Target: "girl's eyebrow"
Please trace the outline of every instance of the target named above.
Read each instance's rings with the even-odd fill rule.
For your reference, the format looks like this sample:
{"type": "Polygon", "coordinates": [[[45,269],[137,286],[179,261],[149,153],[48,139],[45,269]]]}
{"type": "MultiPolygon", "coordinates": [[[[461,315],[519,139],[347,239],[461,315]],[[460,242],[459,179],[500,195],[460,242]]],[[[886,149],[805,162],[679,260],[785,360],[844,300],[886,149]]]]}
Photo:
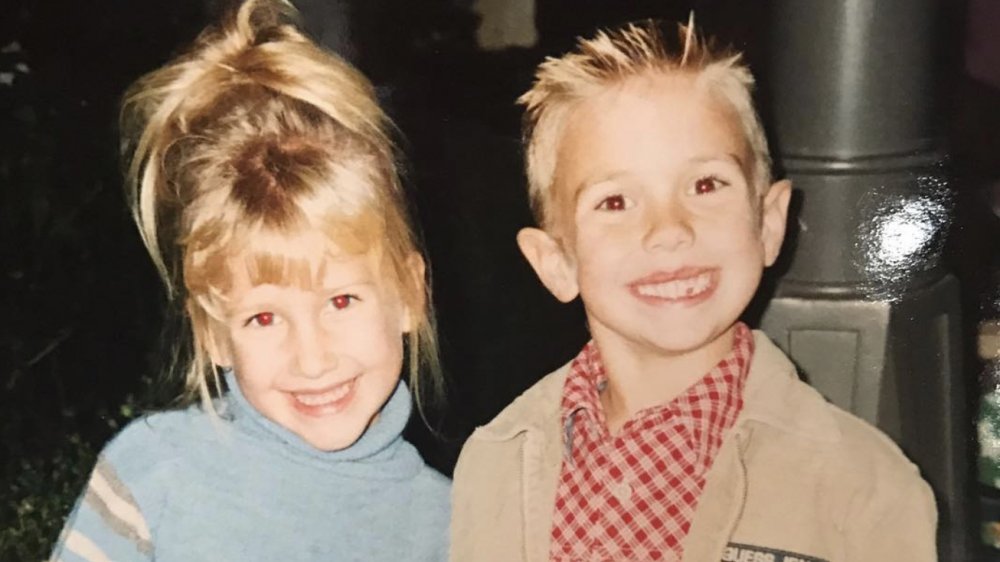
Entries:
{"type": "Polygon", "coordinates": [[[375,287],[376,282],[367,278],[354,281],[328,286],[319,286],[316,292],[327,293],[336,293],[345,292],[351,289],[366,287],[375,287]]]}
{"type": "MultiPolygon", "coordinates": [[[[274,289],[279,290],[284,286],[269,284],[255,286],[248,290],[239,303],[232,306],[227,307],[227,312],[231,314],[241,314],[248,311],[266,308],[278,308],[278,302],[282,297],[278,294],[273,293],[274,289]]],[[[360,277],[345,282],[327,286],[318,285],[312,288],[305,291],[324,295],[344,292],[364,287],[375,287],[376,281],[360,277]]]]}

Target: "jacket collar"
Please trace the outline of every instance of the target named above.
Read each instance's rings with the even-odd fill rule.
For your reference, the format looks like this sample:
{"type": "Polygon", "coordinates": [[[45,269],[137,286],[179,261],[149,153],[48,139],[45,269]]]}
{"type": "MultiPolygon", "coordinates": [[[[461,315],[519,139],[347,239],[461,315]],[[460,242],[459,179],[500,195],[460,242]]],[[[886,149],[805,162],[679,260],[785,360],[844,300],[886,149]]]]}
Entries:
{"type": "Polygon", "coordinates": [[[835,442],[841,438],[840,431],[825,399],[813,388],[801,382],[796,367],[789,359],[762,331],[754,330],[755,350],[744,393],[744,409],[736,423],[736,427],[749,422],[758,422],[801,437],[823,442],[835,442]]]}
{"type": "MultiPolygon", "coordinates": [[[[794,365],[762,331],[754,330],[755,349],[744,391],[744,408],[733,427],[738,428],[749,423],[759,423],[802,437],[822,442],[834,442],[840,439],[840,432],[824,398],[813,388],[801,383],[794,365]]],[[[550,374],[518,398],[489,424],[480,429],[477,437],[491,441],[502,441],[514,438],[521,433],[539,431],[546,433],[559,430],[559,411],[564,382],[569,370],[569,363],[550,374]]]]}

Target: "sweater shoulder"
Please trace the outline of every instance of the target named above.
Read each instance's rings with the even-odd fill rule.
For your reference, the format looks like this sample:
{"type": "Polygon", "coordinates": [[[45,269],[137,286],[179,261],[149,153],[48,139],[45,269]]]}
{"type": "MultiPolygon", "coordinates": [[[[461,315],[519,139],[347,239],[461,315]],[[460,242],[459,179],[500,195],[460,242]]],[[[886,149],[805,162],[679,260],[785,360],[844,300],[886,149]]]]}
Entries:
{"type": "Polygon", "coordinates": [[[450,491],[451,485],[451,480],[440,472],[430,466],[425,464],[422,469],[418,477],[418,481],[420,486],[425,488],[434,493],[447,495],[450,491]]]}
{"type": "Polygon", "coordinates": [[[119,432],[101,451],[85,487],[68,518],[62,534],[54,547],[52,559],[80,559],[148,560],[154,556],[156,533],[167,497],[177,477],[177,462],[183,450],[183,443],[189,441],[195,429],[202,423],[199,411],[191,409],[153,414],[134,420],[119,432]]]}
{"type": "Polygon", "coordinates": [[[414,481],[414,491],[417,501],[423,505],[423,512],[428,519],[428,524],[437,527],[447,526],[447,522],[450,518],[452,481],[432,467],[425,465],[414,481]]]}
{"type": "Polygon", "coordinates": [[[120,472],[146,471],[176,459],[193,440],[204,439],[210,432],[213,424],[208,414],[199,408],[193,406],[182,410],[172,410],[145,415],[130,422],[105,446],[101,453],[102,459],[112,464],[120,472]]]}

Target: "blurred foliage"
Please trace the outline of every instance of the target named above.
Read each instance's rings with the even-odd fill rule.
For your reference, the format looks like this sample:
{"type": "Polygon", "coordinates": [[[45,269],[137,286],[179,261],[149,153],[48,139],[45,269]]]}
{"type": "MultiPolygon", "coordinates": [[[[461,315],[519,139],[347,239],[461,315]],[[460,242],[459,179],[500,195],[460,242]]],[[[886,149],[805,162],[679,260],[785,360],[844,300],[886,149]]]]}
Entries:
{"type": "Polygon", "coordinates": [[[158,383],[156,354],[163,307],[162,292],[126,210],[121,189],[115,127],[119,94],[142,71],[157,66],[197,25],[197,2],[152,2],[142,10],[116,9],[116,5],[92,6],[82,12],[52,3],[15,0],[5,6],[0,29],[0,301],[5,318],[0,331],[0,562],[45,559],[102,446],[126,420],[167,402],[172,390],[158,383]]]}
{"type": "MultiPolygon", "coordinates": [[[[100,443],[86,438],[79,432],[70,432],[47,454],[30,457],[6,458],[3,468],[7,489],[0,508],[0,561],[42,560],[49,553],[65,518],[80,493],[94,463],[100,443]]],[[[114,432],[143,409],[134,395],[128,395],[120,408],[114,413],[100,411],[95,413],[105,421],[108,432],[114,432]]],[[[147,378],[141,382],[149,388],[152,381],[147,378]]]]}

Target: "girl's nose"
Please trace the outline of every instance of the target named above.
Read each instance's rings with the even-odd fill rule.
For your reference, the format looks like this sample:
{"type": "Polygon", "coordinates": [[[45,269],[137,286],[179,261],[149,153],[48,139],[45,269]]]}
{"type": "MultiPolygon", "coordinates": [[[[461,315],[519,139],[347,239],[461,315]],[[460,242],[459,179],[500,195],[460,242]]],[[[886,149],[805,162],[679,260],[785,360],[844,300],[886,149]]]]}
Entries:
{"type": "Polygon", "coordinates": [[[326,332],[321,325],[320,324],[301,326],[296,330],[296,358],[299,375],[309,378],[319,378],[337,367],[337,358],[326,332]]]}
{"type": "Polygon", "coordinates": [[[671,251],[683,248],[691,244],[695,236],[691,218],[687,210],[680,203],[673,201],[660,201],[646,209],[645,230],[643,237],[643,246],[650,251],[662,250],[671,251]]]}

